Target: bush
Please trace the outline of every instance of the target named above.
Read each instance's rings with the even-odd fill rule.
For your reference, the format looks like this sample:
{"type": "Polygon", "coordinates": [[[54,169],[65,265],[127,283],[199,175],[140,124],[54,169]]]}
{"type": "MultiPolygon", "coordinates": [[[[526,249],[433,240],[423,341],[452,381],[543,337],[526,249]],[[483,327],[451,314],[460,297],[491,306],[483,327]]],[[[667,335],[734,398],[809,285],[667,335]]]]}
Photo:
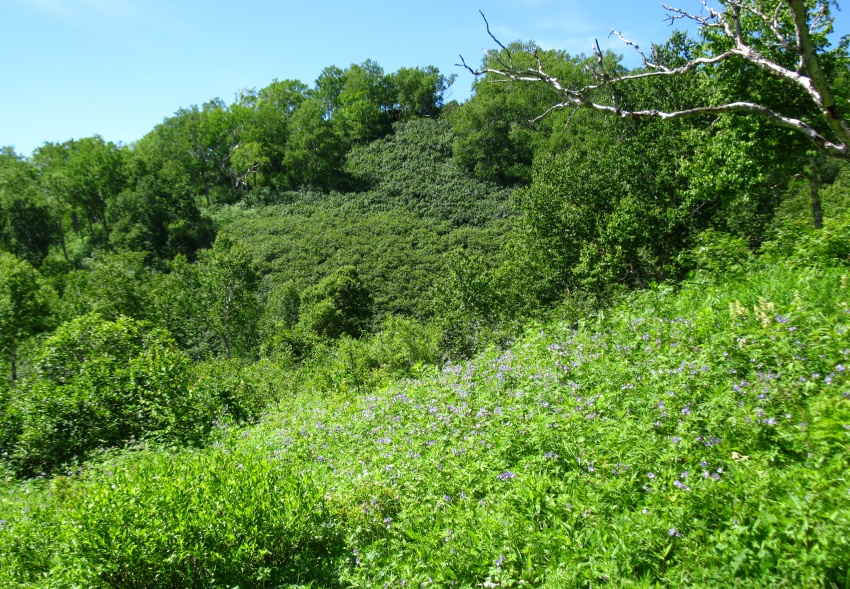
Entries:
{"type": "Polygon", "coordinates": [[[76,481],[62,477],[52,480],[51,493],[57,499],[50,512],[38,508],[32,517],[15,518],[9,525],[15,536],[7,535],[0,526],[1,580],[14,587],[27,582],[43,587],[140,588],[169,587],[289,587],[326,579],[340,547],[332,513],[324,507],[323,493],[309,479],[257,447],[235,450],[230,443],[205,450],[168,453],[146,451],[133,453],[91,470],[76,481]],[[42,541],[49,534],[50,546],[42,541]]]}
{"type": "Polygon", "coordinates": [[[29,474],[52,470],[69,461],[83,459],[95,450],[121,446],[150,437],[169,440],[185,440],[194,429],[193,412],[196,406],[188,389],[189,358],[177,349],[167,332],[126,317],[108,321],[95,314],[89,314],[62,325],[55,333],[44,341],[36,356],[34,377],[22,382],[8,406],[6,415],[19,421],[19,435],[5,448],[19,472],[29,474]]]}

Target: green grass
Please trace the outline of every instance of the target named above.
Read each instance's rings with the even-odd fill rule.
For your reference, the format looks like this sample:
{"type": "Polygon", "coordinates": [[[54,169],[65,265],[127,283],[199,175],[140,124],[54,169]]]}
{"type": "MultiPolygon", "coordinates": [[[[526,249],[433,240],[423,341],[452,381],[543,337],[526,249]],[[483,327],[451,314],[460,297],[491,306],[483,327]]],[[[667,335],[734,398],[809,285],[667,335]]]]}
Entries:
{"type": "Polygon", "coordinates": [[[492,349],[468,361],[373,391],[330,395],[317,391],[283,396],[278,408],[252,429],[234,430],[214,447],[197,451],[140,451],[123,454],[69,478],[19,483],[7,478],[0,499],[0,582],[11,587],[506,587],[847,587],[850,573],[850,398],[850,296],[846,266],[774,263],[747,267],[738,278],[698,274],[679,288],[663,286],[633,296],[618,307],[576,324],[556,320],[532,326],[506,349],[492,349]]]}

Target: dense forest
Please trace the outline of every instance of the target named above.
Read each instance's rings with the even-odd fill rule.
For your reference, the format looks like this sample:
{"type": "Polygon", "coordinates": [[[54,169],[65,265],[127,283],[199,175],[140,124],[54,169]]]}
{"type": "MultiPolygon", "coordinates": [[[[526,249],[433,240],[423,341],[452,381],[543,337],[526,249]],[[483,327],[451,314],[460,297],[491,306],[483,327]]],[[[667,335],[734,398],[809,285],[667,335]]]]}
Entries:
{"type": "Polygon", "coordinates": [[[833,44],[829,3],[725,1],[725,11],[701,18],[698,39],[676,31],[630,70],[614,52],[575,56],[526,43],[496,44],[481,62],[469,101],[445,101],[455,78],[430,65],[387,72],[375,61],[323,69],[312,85],[290,79],[180,109],[133,144],[117,145],[96,136],[44,144],[29,155],[0,149],[0,582],[9,587],[732,587],[847,587],[850,579],[850,395],[846,367],[850,361],[850,35],[833,44]]]}

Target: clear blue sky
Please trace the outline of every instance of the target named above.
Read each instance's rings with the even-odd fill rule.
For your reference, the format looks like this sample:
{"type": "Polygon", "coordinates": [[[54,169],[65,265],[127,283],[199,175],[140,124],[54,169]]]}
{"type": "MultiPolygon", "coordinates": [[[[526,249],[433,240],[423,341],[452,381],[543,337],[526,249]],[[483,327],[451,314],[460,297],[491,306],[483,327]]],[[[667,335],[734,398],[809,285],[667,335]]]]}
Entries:
{"type": "MultiPolygon", "coordinates": [[[[477,10],[483,10],[500,40],[535,40],[544,47],[588,54],[594,37],[627,56],[628,65],[638,65],[632,54],[607,35],[612,26],[645,47],[668,38],[670,32],[660,0],[593,2],[578,0],[432,0],[425,2],[386,0],[363,2],[328,0],[311,3],[285,0],[0,0],[0,36],[5,54],[0,62],[0,145],[10,145],[26,156],[45,141],[60,141],[99,134],[107,140],[128,143],[137,140],[177,109],[219,97],[229,104],[239,89],[266,86],[274,79],[298,79],[310,85],[326,65],[345,66],[373,58],[388,72],[404,67],[435,65],[445,74],[459,74],[450,98],[467,99],[473,78],[455,66],[461,53],[470,64],[478,64],[485,50],[492,46],[477,10]]],[[[849,32],[847,12],[838,14],[838,33],[849,32]]],[[[699,0],[682,0],[681,7],[699,10],[699,0]]]]}

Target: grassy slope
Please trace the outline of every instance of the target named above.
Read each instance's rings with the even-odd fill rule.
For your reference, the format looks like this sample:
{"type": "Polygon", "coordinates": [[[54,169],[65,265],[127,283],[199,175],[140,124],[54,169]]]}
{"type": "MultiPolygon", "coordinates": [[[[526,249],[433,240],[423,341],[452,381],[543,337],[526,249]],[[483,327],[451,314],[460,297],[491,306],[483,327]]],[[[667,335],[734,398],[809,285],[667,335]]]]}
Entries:
{"type": "Polygon", "coordinates": [[[306,393],[287,400],[257,428],[232,434],[214,447],[196,452],[145,451],[121,456],[74,479],[6,485],[0,501],[0,581],[6,586],[214,587],[341,586],[538,586],[553,587],[638,586],[845,587],[850,559],[850,453],[850,385],[845,368],[850,362],[850,293],[846,268],[777,263],[751,268],[736,279],[697,277],[676,290],[664,287],[641,294],[577,329],[558,322],[533,327],[507,351],[495,350],[430,376],[359,397],[329,398],[306,393]]]}

